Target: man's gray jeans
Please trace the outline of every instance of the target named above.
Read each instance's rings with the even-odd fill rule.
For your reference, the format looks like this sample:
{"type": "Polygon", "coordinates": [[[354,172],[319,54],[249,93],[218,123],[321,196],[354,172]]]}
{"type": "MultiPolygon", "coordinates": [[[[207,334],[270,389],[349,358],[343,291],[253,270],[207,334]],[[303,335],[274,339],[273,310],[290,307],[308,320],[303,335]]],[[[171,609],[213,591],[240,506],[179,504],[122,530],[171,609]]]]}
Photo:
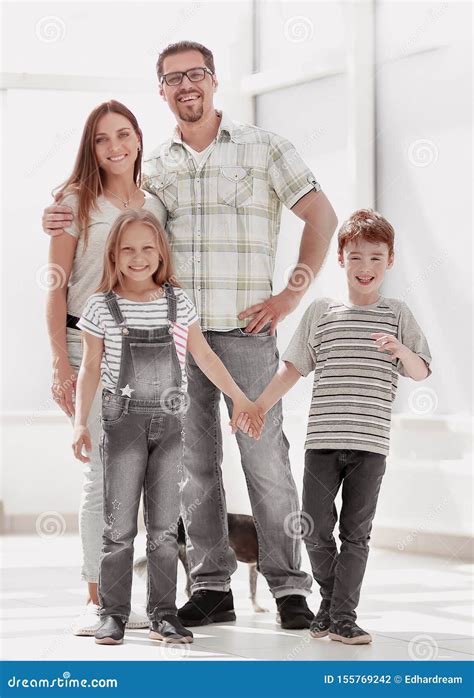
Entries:
{"type": "MultiPolygon", "coordinates": [[[[187,366],[190,404],[185,416],[184,458],[185,484],[182,493],[182,514],[188,538],[187,551],[192,580],[192,592],[202,589],[226,591],[230,588],[230,577],[237,567],[234,552],[229,546],[226,504],[221,467],[223,455],[220,415],[220,392],[203,373],[188,353],[187,366]]],[[[300,569],[300,537],[293,532],[301,509],[290,467],[288,441],[282,429],[282,406],[280,400],[267,414],[261,438],[257,441],[239,431],[236,435],[258,536],[259,550],[258,569],[264,575],[275,598],[290,594],[309,595],[313,578],[300,569]]],[[[245,394],[252,400],[257,398],[278,369],[279,357],[275,336],[269,335],[269,329],[253,336],[238,328],[227,332],[204,331],[205,338],[245,394]]],[[[225,396],[228,412],[232,414],[232,401],[225,396]]]]}

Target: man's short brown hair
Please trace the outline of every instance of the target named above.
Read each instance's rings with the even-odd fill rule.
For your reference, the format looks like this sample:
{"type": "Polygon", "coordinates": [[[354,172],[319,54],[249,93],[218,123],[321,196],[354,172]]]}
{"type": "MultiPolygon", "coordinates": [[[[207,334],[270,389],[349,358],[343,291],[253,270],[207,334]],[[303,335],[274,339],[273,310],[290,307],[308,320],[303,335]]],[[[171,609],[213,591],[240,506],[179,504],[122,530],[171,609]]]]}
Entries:
{"type": "Polygon", "coordinates": [[[338,233],[338,254],[342,254],[347,242],[363,240],[374,243],[387,243],[388,249],[389,257],[393,255],[394,249],[394,230],[391,224],[379,213],[371,209],[359,209],[352,214],[341,226],[338,233]]]}
{"type": "Polygon", "coordinates": [[[215,73],[214,58],[212,52],[203,45],[197,42],[189,41],[181,41],[167,46],[160,52],[156,66],[158,77],[160,81],[163,75],[163,67],[164,59],[168,56],[188,51],[199,51],[202,55],[206,66],[213,74],[215,73]]]}

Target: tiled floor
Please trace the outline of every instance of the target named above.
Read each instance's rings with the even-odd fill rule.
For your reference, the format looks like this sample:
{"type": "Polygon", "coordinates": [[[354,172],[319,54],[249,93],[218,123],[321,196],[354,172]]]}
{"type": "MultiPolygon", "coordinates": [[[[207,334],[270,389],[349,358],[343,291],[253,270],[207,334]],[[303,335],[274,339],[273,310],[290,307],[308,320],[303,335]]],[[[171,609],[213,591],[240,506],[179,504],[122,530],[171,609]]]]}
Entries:
{"type": "MultiPolygon", "coordinates": [[[[193,645],[165,647],[148,639],[147,630],[127,631],[124,645],[111,647],[95,645],[93,638],[75,637],[70,632],[71,622],[79,612],[84,598],[84,587],[78,578],[79,540],[77,536],[50,538],[10,536],[2,539],[2,659],[87,660],[203,660],[271,660],[421,660],[425,659],[466,660],[472,657],[472,606],[470,566],[453,559],[431,558],[377,550],[371,551],[359,612],[359,624],[373,634],[374,640],[370,646],[350,647],[326,639],[312,640],[307,631],[284,631],[275,623],[275,606],[264,579],[260,576],[258,599],[261,605],[270,609],[268,613],[254,613],[248,599],[247,568],[241,564],[232,580],[238,618],[235,623],[207,626],[196,630],[193,645]]],[[[134,580],[134,605],[144,604],[144,587],[141,579],[134,580]]],[[[184,580],[180,569],[179,602],[184,602],[184,580]]],[[[308,601],[314,611],[318,605],[318,595],[314,592],[308,601]]],[[[139,555],[144,549],[144,542],[141,536],[135,545],[139,555]]]]}

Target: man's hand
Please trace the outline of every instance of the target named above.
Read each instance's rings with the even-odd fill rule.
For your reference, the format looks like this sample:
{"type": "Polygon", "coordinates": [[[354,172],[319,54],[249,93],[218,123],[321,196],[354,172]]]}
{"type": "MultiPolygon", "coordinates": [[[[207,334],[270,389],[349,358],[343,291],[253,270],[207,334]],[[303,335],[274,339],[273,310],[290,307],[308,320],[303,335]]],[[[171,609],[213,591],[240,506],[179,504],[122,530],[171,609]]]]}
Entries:
{"type": "Polygon", "coordinates": [[[295,310],[299,303],[302,296],[301,292],[291,290],[287,288],[280,293],[259,304],[254,305],[239,313],[239,318],[242,319],[253,315],[253,317],[245,329],[247,333],[257,333],[261,331],[263,327],[271,321],[270,334],[274,335],[278,323],[295,310]]]}
{"type": "Polygon", "coordinates": [[[56,236],[64,233],[64,228],[70,226],[73,221],[73,211],[71,207],[56,203],[44,209],[42,220],[43,231],[52,236],[56,236]]]}

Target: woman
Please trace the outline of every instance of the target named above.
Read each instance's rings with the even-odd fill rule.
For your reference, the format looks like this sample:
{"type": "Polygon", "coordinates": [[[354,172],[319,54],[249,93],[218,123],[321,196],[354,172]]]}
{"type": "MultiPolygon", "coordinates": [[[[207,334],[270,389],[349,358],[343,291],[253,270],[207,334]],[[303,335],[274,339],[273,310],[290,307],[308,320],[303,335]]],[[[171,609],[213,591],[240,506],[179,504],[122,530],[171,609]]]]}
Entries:
{"type": "MultiPolygon", "coordinates": [[[[49,290],[47,305],[47,321],[53,359],[53,375],[52,388],[53,398],[74,423],[74,397],[76,380],[82,357],[81,332],[76,325],[88,297],[96,291],[102,275],[102,265],[106,239],[115,220],[126,209],[148,209],[164,224],[166,220],[166,211],[158,199],[140,189],[143,142],[142,134],[135,116],[122,103],[112,100],[96,106],[86,121],[73,171],[56,196],[73,209],[74,220],[65,233],[50,239],[49,261],[53,269],[60,271],[60,282],[49,290]]],[[[98,448],[100,429],[100,385],[89,416],[92,447],[84,472],[84,482],[79,514],[79,527],[83,553],[81,576],[88,586],[86,609],[72,626],[75,635],[93,635],[99,624],[98,574],[104,524],[103,513],[103,471],[98,448]]],[[[131,611],[128,628],[148,628],[147,616],[131,611]]]]}

